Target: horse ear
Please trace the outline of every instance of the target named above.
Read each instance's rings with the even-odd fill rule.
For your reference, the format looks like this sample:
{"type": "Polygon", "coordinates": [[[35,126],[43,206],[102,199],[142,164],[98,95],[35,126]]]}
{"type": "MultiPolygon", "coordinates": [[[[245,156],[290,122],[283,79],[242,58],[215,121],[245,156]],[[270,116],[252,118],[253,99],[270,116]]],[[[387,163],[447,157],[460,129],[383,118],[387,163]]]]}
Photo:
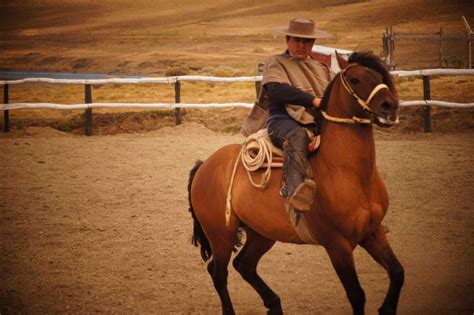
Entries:
{"type": "Polygon", "coordinates": [[[343,69],[347,67],[348,63],[342,56],[338,54],[337,49],[335,52],[337,61],[340,69],[343,69]]]}

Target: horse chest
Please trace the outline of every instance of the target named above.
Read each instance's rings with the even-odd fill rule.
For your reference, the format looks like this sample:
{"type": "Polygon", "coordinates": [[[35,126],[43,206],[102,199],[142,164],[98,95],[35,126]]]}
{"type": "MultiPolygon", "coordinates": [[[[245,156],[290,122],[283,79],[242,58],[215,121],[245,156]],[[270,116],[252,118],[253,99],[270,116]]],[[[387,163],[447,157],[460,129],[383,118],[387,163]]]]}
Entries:
{"type": "Polygon", "coordinates": [[[382,182],[378,181],[375,176],[373,180],[365,181],[361,181],[358,176],[352,175],[348,172],[341,171],[332,173],[332,176],[320,179],[316,198],[319,225],[337,226],[341,233],[357,242],[362,238],[381,222],[385,214],[388,203],[386,192],[382,182]]]}

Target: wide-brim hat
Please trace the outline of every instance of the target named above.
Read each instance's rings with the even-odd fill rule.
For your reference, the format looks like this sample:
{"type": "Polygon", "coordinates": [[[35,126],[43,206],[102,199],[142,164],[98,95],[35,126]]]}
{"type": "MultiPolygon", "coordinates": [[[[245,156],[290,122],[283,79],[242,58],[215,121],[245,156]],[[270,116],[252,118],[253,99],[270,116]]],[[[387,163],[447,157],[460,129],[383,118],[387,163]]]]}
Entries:
{"type": "Polygon", "coordinates": [[[322,30],[316,29],[314,21],[310,19],[299,18],[295,18],[289,21],[289,27],[283,26],[285,27],[277,27],[273,29],[275,32],[291,36],[303,38],[310,38],[314,39],[319,38],[327,38],[334,37],[330,33],[322,30]]]}

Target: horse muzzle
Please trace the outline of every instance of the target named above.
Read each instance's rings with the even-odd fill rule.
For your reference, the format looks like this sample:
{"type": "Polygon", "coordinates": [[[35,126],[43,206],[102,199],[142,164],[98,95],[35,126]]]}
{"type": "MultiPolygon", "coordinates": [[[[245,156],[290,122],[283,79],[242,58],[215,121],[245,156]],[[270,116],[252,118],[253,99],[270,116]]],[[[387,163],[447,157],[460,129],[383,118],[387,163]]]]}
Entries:
{"type": "Polygon", "coordinates": [[[381,127],[391,127],[399,124],[399,105],[398,101],[394,100],[386,100],[379,106],[379,110],[373,112],[374,116],[374,120],[377,125],[381,127]]]}

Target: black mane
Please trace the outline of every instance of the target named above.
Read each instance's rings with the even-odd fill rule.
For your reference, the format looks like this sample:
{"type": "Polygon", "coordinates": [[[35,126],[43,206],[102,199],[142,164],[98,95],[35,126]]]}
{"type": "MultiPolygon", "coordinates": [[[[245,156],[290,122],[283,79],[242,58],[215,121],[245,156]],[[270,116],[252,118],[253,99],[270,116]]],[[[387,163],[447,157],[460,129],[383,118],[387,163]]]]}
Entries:
{"type": "Polygon", "coordinates": [[[377,56],[370,52],[355,52],[350,55],[348,60],[349,64],[352,63],[356,63],[371,69],[379,73],[383,76],[383,82],[388,86],[392,93],[396,94],[396,90],[391,76],[389,72],[385,63],[377,56]]]}
{"type": "Polygon", "coordinates": [[[325,90],[323,96],[321,100],[320,106],[321,110],[327,111],[329,100],[329,96],[332,89],[332,87],[337,76],[332,79],[332,80],[328,85],[325,90]]]}

